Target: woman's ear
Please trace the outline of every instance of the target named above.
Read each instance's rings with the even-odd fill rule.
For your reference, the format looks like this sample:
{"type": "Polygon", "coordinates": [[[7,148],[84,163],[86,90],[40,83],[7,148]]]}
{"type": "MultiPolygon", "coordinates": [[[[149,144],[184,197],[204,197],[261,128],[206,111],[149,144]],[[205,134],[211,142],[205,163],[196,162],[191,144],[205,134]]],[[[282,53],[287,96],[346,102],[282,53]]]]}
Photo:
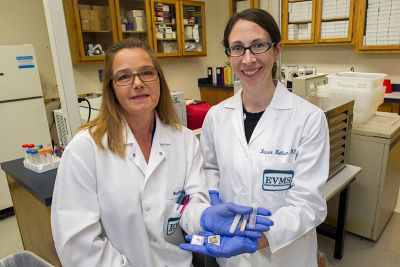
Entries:
{"type": "Polygon", "coordinates": [[[275,56],[275,61],[276,63],[279,59],[280,55],[282,51],[283,45],[281,40],[276,46],[275,53],[276,51],[275,56]]]}

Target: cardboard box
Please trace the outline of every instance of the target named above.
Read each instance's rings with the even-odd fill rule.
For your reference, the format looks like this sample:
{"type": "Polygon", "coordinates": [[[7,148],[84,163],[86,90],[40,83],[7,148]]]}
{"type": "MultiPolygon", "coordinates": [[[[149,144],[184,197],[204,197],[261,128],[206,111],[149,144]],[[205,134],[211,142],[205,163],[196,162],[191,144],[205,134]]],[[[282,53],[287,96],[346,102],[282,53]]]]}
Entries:
{"type": "Polygon", "coordinates": [[[78,9],[81,10],[90,10],[91,8],[91,6],[89,5],[82,4],[78,4],[78,9]]]}
{"type": "Polygon", "coordinates": [[[127,13],[126,14],[127,18],[138,17],[144,17],[144,10],[129,10],[125,12],[127,13]]]}
{"type": "Polygon", "coordinates": [[[97,10],[90,10],[90,30],[93,31],[99,31],[101,30],[100,23],[99,14],[97,10]]]}

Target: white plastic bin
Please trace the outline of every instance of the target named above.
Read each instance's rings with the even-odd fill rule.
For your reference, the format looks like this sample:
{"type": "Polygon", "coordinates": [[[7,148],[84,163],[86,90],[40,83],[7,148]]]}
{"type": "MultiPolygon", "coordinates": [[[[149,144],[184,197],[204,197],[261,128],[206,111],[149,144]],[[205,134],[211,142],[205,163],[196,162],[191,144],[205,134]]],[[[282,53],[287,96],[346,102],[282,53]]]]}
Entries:
{"type": "Polygon", "coordinates": [[[377,73],[373,73],[351,72],[339,72],[339,73],[327,75],[328,81],[329,86],[333,88],[350,89],[361,89],[369,91],[375,90],[377,88],[383,86],[383,81],[386,76],[385,74],[377,73]]]}
{"type": "Polygon", "coordinates": [[[54,265],[52,265],[35,254],[31,252],[27,251],[24,251],[19,253],[8,256],[7,257],[0,260],[0,267],[54,267],[54,265]]]}
{"type": "Polygon", "coordinates": [[[329,84],[321,86],[318,87],[317,96],[324,97],[338,97],[355,100],[353,112],[353,123],[358,124],[364,123],[366,121],[375,114],[379,105],[383,103],[384,97],[384,87],[382,86],[369,91],[364,90],[360,89],[352,89],[334,88],[329,84]]]}

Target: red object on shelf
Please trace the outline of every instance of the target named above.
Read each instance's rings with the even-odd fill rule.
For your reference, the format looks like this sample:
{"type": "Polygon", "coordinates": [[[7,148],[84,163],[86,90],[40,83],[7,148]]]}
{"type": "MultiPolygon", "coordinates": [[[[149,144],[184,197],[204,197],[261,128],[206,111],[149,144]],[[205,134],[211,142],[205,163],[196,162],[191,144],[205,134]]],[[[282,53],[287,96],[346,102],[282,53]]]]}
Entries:
{"type": "Polygon", "coordinates": [[[385,93],[392,93],[392,87],[390,79],[384,79],[383,84],[384,87],[385,85],[385,93]]]}
{"type": "Polygon", "coordinates": [[[203,122],[206,115],[208,111],[211,107],[212,106],[206,103],[200,103],[198,104],[192,104],[186,105],[187,119],[187,127],[192,130],[194,130],[202,127],[203,122]]]}

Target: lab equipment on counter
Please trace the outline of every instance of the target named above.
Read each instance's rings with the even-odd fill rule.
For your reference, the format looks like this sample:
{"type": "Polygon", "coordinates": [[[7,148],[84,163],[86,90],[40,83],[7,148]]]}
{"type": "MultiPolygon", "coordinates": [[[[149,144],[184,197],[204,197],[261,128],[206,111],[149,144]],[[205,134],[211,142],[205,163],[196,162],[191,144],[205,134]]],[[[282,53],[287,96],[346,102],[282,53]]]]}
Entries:
{"type": "Polygon", "coordinates": [[[327,84],[327,79],[326,74],[318,73],[317,74],[313,74],[297,77],[292,79],[292,92],[302,97],[305,96],[316,96],[317,94],[318,86],[321,86],[327,84]]]}
{"type": "Polygon", "coordinates": [[[25,168],[29,169],[36,172],[40,173],[54,169],[58,167],[60,159],[53,151],[51,147],[46,148],[41,145],[34,146],[33,144],[23,144],[22,147],[24,150],[24,154],[25,154],[23,163],[25,168]]]}
{"type": "Polygon", "coordinates": [[[299,66],[285,66],[285,67],[281,69],[281,77],[282,77],[281,81],[291,92],[292,88],[293,78],[316,74],[316,69],[313,65],[313,67],[299,66]]]}
{"type": "Polygon", "coordinates": [[[377,110],[380,104],[382,104],[384,99],[384,88],[382,85],[385,74],[373,73],[347,72],[340,72],[340,73],[328,75],[328,84],[319,87],[317,93],[318,96],[327,97],[341,97],[349,99],[354,99],[354,118],[353,120],[354,124],[359,124],[363,123],[373,116],[377,110]]]}
{"type": "MultiPolygon", "coordinates": [[[[0,138],[0,162],[4,162],[17,159],[24,156],[20,146],[27,141],[47,146],[51,146],[51,140],[43,96],[42,88],[35,54],[33,45],[29,44],[23,45],[0,45],[0,126],[4,138],[0,138]]],[[[5,173],[0,169],[0,210],[6,209],[13,206],[10,195],[5,173]]]]}

